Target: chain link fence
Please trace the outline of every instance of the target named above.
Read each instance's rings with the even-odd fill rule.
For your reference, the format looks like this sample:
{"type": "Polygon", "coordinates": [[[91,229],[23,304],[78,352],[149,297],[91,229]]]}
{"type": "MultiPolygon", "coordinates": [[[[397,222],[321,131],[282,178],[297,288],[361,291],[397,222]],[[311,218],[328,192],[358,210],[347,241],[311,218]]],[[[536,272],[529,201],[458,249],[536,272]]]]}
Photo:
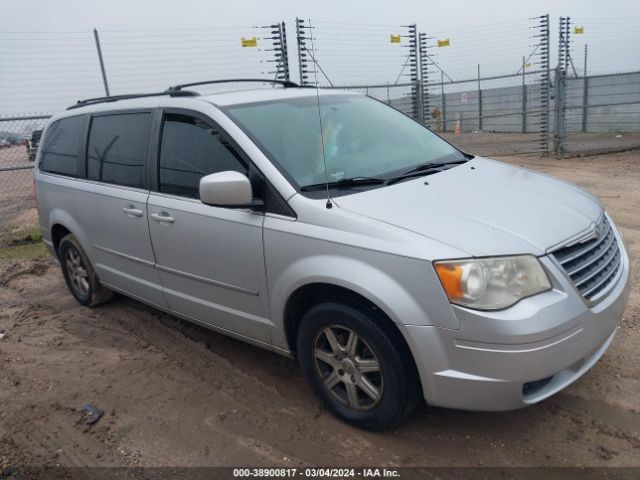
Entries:
{"type": "Polygon", "coordinates": [[[562,150],[564,155],[591,154],[622,151],[640,147],[640,71],[627,73],[573,77],[567,77],[565,84],[567,89],[564,93],[565,113],[564,126],[565,132],[562,150]]]}
{"type": "Polygon", "coordinates": [[[33,163],[41,131],[49,115],[22,116],[0,117],[0,236],[12,230],[21,229],[24,225],[35,224],[36,216],[32,185],[33,173],[33,163]]]}
{"type": "Polygon", "coordinates": [[[519,74],[488,77],[438,83],[429,85],[431,111],[425,120],[425,124],[464,150],[481,155],[510,154],[539,154],[544,147],[540,143],[541,131],[546,128],[541,102],[541,96],[547,94],[538,82],[538,71],[519,74]]]}
{"type": "Polygon", "coordinates": [[[416,101],[415,94],[416,84],[412,83],[404,83],[402,84],[389,84],[355,85],[336,85],[328,88],[356,92],[364,94],[383,102],[399,110],[412,118],[416,118],[416,101]]]}

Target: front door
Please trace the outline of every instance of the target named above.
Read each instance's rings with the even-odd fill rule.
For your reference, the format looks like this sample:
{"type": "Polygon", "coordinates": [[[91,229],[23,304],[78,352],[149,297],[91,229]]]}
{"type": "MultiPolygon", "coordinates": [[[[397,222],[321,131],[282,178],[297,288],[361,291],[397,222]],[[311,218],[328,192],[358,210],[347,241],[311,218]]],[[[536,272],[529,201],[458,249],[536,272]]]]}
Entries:
{"type": "Polygon", "coordinates": [[[151,192],[148,201],[149,225],[157,268],[160,274],[165,295],[171,309],[199,321],[264,342],[269,342],[269,327],[268,310],[262,236],[263,215],[244,209],[221,208],[203,204],[199,199],[198,189],[200,177],[211,173],[232,170],[247,174],[247,165],[214,124],[206,118],[189,114],[165,112],[163,120],[157,177],[157,192],[151,192]]]}

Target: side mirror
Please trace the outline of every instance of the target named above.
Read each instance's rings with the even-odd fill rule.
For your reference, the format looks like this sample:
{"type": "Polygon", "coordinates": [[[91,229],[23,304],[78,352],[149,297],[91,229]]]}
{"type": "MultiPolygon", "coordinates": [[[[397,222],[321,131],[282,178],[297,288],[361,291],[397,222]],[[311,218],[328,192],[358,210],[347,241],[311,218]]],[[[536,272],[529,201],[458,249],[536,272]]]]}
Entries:
{"type": "Polygon", "coordinates": [[[242,173],[235,171],[224,171],[205,176],[200,179],[199,186],[199,192],[200,198],[203,203],[215,206],[230,207],[253,207],[254,205],[252,188],[249,179],[242,173]]]}

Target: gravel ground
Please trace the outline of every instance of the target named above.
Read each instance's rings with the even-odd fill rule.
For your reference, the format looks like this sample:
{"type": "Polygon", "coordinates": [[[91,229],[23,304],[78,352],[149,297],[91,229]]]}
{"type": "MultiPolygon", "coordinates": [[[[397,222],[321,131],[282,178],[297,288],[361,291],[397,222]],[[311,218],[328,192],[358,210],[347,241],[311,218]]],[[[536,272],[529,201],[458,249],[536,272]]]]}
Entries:
{"type": "Polygon", "coordinates": [[[0,299],[0,411],[0,468],[46,465],[80,466],[306,465],[447,466],[640,466],[640,283],[639,279],[640,239],[640,156],[639,152],[559,161],[551,159],[518,157],[503,160],[568,179],[600,196],[625,237],[632,259],[633,288],[630,302],[611,348],[588,374],[558,395],[523,410],[501,413],[478,413],[423,407],[400,429],[384,433],[369,433],[349,427],[322,410],[305,384],[296,362],[186,323],[123,297],[91,311],[78,305],[67,291],[57,265],[40,251],[23,253],[22,246],[0,249],[0,299]],[[90,402],[104,411],[104,416],[91,427],[83,422],[79,409],[90,402]]]}

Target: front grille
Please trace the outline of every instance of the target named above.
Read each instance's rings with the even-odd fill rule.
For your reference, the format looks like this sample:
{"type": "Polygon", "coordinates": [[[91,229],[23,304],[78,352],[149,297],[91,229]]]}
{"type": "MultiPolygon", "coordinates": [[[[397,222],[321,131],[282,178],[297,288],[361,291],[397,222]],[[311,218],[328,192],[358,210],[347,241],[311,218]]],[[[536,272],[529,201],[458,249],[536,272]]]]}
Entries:
{"type": "Polygon", "coordinates": [[[575,286],[585,299],[591,300],[607,288],[614,279],[621,266],[622,260],[621,254],[614,231],[605,216],[599,225],[600,235],[582,242],[562,248],[552,253],[564,269],[573,282],[575,286]]]}

